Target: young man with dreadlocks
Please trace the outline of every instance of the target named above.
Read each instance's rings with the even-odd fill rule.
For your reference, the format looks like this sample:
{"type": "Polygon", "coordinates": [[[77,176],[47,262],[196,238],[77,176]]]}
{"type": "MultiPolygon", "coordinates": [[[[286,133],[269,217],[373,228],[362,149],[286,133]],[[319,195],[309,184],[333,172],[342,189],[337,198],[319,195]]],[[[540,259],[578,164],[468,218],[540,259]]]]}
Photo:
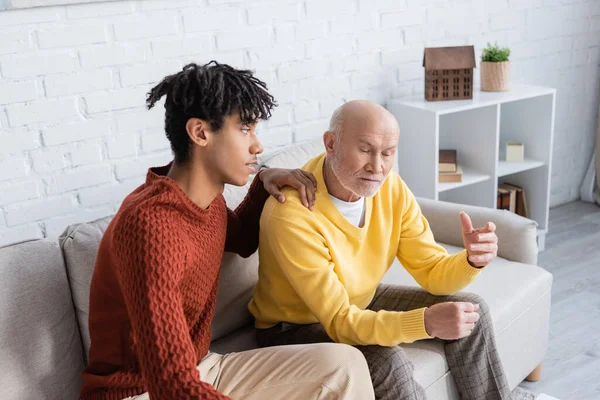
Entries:
{"type": "Polygon", "coordinates": [[[225,184],[244,185],[257,165],[256,156],[263,150],[255,134],[257,120],[268,119],[275,104],[264,83],[247,71],[212,62],[202,66],[188,64],[182,71],[167,77],[149,92],[147,102],[149,109],[165,95],[165,130],[174,154],[174,161],[167,166],[149,169],[145,182],[126,198],[104,234],[99,249],[91,285],[89,327],[91,342],[88,368],[84,371],[81,398],[87,400],[155,399],[164,400],[197,399],[374,399],[373,390],[364,356],[350,346],[334,344],[317,344],[305,346],[286,346],[222,355],[209,352],[211,322],[214,314],[220,264],[224,249],[247,257],[257,250],[260,213],[269,193],[281,201],[285,200],[280,190],[284,186],[292,186],[298,190],[305,206],[313,207],[315,188],[314,177],[299,170],[266,169],[258,172],[244,200],[235,211],[228,210],[222,195],[225,184]]]}

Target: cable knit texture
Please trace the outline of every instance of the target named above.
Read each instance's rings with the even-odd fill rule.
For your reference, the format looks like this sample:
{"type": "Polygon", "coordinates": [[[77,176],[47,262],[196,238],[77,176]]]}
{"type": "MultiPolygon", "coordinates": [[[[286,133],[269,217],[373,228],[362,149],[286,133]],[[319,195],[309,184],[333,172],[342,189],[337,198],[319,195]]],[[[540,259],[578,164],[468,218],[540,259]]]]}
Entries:
{"type": "Polygon", "coordinates": [[[151,399],[225,399],[229,398],[200,380],[197,364],[207,353],[210,342],[210,326],[214,313],[220,265],[224,249],[247,257],[257,250],[260,213],[268,196],[257,176],[245,199],[234,212],[228,209],[221,194],[205,210],[199,207],[166,175],[170,165],[148,170],[146,182],[128,196],[109,225],[101,241],[91,285],[89,326],[91,342],[88,368],[83,373],[82,399],[120,400],[127,397],[149,392],[151,399]]]}

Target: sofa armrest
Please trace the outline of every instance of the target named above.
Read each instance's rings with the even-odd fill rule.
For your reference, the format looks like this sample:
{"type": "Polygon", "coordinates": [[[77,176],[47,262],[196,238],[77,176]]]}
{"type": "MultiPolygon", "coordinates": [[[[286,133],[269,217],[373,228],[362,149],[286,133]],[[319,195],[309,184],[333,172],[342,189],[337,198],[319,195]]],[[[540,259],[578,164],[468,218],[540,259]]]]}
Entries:
{"type": "Polygon", "coordinates": [[[462,240],[461,225],[459,215],[461,211],[465,211],[471,218],[475,228],[481,227],[490,221],[496,224],[496,234],[498,238],[498,256],[509,260],[528,264],[537,265],[537,223],[531,220],[508,211],[433,200],[424,198],[416,198],[423,214],[428,221],[435,238],[438,242],[456,246],[465,247],[462,240]]]}

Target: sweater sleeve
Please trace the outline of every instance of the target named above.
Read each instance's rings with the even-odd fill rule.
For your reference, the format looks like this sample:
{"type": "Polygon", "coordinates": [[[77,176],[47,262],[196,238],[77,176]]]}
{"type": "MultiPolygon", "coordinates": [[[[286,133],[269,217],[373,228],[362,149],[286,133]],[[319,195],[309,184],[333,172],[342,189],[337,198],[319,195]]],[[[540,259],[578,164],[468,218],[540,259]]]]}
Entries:
{"type": "Polygon", "coordinates": [[[450,256],[447,251],[435,241],[427,220],[422,214],[419,206],[413,194],[406,185],[402,182],[401,206],[402,211],[401,220],[401,232],[397,252],[397,257],[406,270],[410,273],[420,286],[433,295],[451,295],[461,290],[474,280],[482,270],[471,266],[468,262],[466,250],[450,256]]]}
{"type": "MultiPolygon", "coordinates": [[[[201,381],[199,372],[196,368],[198,360],[188,329],[178,288],[185,266],[185,248],[176,231],[169,229],[169,216],[159,210],[152,213],[143,210],[123,217],[124,221],[119,230],[115,231],[114,243],[115,253],[118,263],[117,275],[126,304],[142,375],[146,384],[151,399],[190,399],[223,400],[229,398],[218,392],[210,385],[201,381]],[[160,229],[156,228],[155,221],[164,219],[160,229]]],[[[209,290],[207,286],[197,290],[209,290]]]]}
{"type": "Polygon", "coordinates": [[[264,188],[259,172],[255,177],[250,187],[246,196],[240,205],[233,211],[227,208],[227,231],[226,236],[225,251],[236,253],[243,257],[248,257],[257,251],[258,246],[260,218],[264,205],[270,194],[264,188]]]}
{"type": "MultiPolygon", "coordinates": [[[[353,345],[371,345],[392,346],[402,343],[408,343],[422,339],[430,338],[424,327],[424,308],[404,312],[363,310],[351,304],[348,292],[335,272],[336,266],[332,260],[324,237],[302,220],[270,215],[268,219],[264,218],[262,235],[268,242],[274,256],[274,262],[283,272],[297,294],[325,329],[329,337],[335,342],[353,345]]],[[[293,207],[289,201],[287,207],[293,207]]]]}

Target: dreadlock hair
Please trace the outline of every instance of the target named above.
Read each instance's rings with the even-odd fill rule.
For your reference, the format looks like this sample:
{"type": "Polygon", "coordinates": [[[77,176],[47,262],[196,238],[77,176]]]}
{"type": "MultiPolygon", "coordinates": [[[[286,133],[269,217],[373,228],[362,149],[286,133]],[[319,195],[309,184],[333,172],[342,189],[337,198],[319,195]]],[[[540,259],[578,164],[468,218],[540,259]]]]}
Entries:
{"type": "Polygon", "coordinates": [[[246,124],[256,123],[259,119],[266,120],[271,117],[271,111],[277,105],[273,96],[268,93],[266,84],[252,75],[252,71],[235,69],[228,65],[219,63],[213,60],[202,66],[192,63],[185,66],[182,71],[166,77],[147,94],[146,104],[149,110],[165,95],[165,131],[173,152],[176,162],[183,163],[189,160],[192,142],[186,131],[186,123],[191,118],[199,118],[209,123],[211,130],[218,132],[223,126],[224,118],[235,113],[239,113],[241,121],[246,124]]]}

